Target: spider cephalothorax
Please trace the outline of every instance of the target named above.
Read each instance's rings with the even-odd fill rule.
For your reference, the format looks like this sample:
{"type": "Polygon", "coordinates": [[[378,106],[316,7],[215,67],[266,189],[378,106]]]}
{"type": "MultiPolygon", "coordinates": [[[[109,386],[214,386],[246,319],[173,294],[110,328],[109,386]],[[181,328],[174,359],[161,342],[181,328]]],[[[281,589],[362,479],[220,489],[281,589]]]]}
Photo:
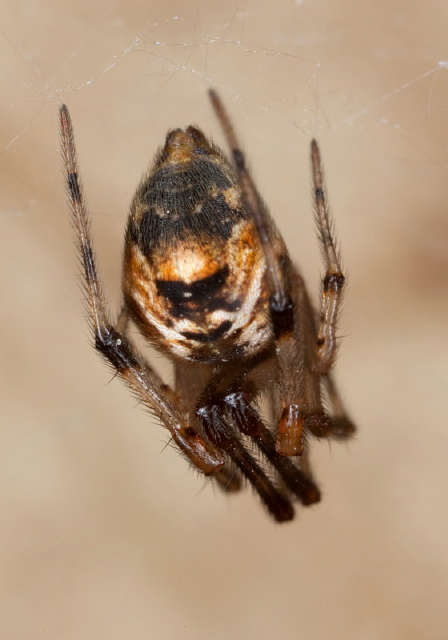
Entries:
{"type": "Polygon", "coordinates": [[[334,242],[325,200],[319,152],[314,140],[311,149],[316,217],[325,263],[320,315],[315,314],[302,278],[292,264],[284,243],[254,185],[227,114],[215,92],[210,92],[211,101],[231,148],[233,164],[195,126],[171,131],[151,170],[142,180],[133,199],[126,233],[123,275],[124,308],[115,326],[111,323],[101,289],[92,249],[87,214],[79,184],[72,127],[66,106],[61,107],[62,142],[70,200],[84,265],[86,285],[97,349],[167,428],[178,447],[196,468],[215,479],[225,491],[236,491],[240,486],[242,476],[248,479],[277,522],[292,519],[294,498],[306,506],[320,500],[320,493],[312,477],[308,457],[308,436],[342,439],[350,437],[355,429],[345,412],[330,373],[336,354],[336,322],[344,280],[334,242]],[[145,337],[173,361],[175,377],[174,389],[166,385],[135,349],[125,333],[131,319],[145,337]],[[269,399],[271,427],[261,416],[258,401],[263,394],[269,399]],[[322,386],[326,392],[331,412],[324,409],[322,386]]]}

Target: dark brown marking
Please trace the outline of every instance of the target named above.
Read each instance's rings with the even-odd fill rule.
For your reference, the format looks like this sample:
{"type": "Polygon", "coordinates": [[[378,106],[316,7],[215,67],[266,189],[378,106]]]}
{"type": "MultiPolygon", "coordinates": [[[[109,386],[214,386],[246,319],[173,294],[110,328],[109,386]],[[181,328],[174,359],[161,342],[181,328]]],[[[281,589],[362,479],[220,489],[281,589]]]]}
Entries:
{"type": "Polygon", "coordinates": [[[337,292],[341,290],[345,282],[345,276],[341,273],[327,273],[323,280],[323,286],[324,292],[333,291],[337,292]]]}
{"type": "Polygon", "coordinates": [[[123,336],[116,331],[112,326],[102,327],[96,332],[95,339],[95,347],[114,367],[117,371],[121,373],[127,369],[132,368],[139,368],[139,362],[132,353],[123,336]]]}
{"type": "Polygon", "coordinates": [[[230,328],[232,325],[231,321],[228,320],[223,322],[215,329],[207,333],[187,332],[182,332],[181,335],[188,339],[200,342],[210,343],[215,341],[222,337],[230,328]]]}
{"type": "Polygon", "coordinates": [[[71,197],[73,201],[78,202],[81,200],[81,196],[78,179],[78,173],[67,173],[67,179],[68,185],[71,197]]]}
{"type": "Polygon", "coordinates": [[[186,303],[192,303],[196,305],[202,305],[215,296],[217,292],[223,287],[229,274],[229,268],[226,264],[223,268],[211,275],[188,284],[181,280],[156,280],[158,294],[163,296],[169,300],[174,306],[183,305],[186,303]]]}
{"type": "Polygon", "coordinates": [[[220,269],[210,276],[188,283],[181,280],[156,280],[157,293],[167,299],[171,305],[170,313],[176,318],[193,318],[196,314],[205,312],[210,313],[218,310],[231,311],[229,312],[237,311],[241,306],[241,302],[239,299],[229,302],[225,296],[219,293],[224,287],[229,274],[229,268],[227,264],[221,269],[220,269]]]}
{"type": "Polygon", "coordinates": [[[290,297],[287,295],[285,301],[278,305],[276,299],[272,297],[270,304],[270,313],[273,329],[275,339],[285,336],[290,336],[294,331],[294,306],[290,297]]]}

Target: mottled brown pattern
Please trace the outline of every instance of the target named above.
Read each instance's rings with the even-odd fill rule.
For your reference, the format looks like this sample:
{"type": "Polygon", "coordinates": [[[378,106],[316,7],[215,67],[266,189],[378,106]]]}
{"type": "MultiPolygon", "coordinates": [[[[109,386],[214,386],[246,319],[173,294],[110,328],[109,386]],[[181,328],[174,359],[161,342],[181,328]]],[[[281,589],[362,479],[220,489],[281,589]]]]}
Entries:
{"type": "Polygon", "coordinates": [[[247,218],[235,172],[222,153],[208,141],[198,129],[190,127],[185,130],[174,130],[168,134],[165,145],[147,176],[143,180],[132,203],[126,239],[123,284],[125,300],[142,333],[163,351],[192,360],[213,362],[255,353],[265,346],[271,334],[264,316],[268,297],[268,283],[263,275],[265,268],[264,254],[252,220],[247,218]],[[201,296],[201,282],[204,292],[201,296]]]}
{"type": "Polygon", "coordinates": [[[247,221],[241,221],[228,241],[216,238],[214,243],[207,235],[198,238],[190,237],[179,242],[172,249],[165,246],[152,253],[151,260],[147,258],[136,244],[128,242],[125,248],[123,283],[124,296],[133,318],[144,335],[163,351],[179,356],[179,349],[185,358],[210,362],[241,355],[250,343],[250,354],[264,347],[271,332],[265,317],[268,294],[266,278],[262,275],[265,268],[262,250],[254,237],[252,225],[247,221]],[[207,301],[186,298],[181,307],[184,313],[178,313],[179,305],[175,306],[171,300],[160,294],[160,282],[191,284],[223,271],[227,274],[224,284],[211,293],[207,301]],[[203,340],[186,339],[182,334],[196,332],[204,336],[214,333],[226,318],[232,322],[224,337],[205,346],[203,340]],[[254,287],[254,273],[259,274],[260,282],[254,287]],[[160,330],[160,326],[170,329],[169,333],[160,330]]]}

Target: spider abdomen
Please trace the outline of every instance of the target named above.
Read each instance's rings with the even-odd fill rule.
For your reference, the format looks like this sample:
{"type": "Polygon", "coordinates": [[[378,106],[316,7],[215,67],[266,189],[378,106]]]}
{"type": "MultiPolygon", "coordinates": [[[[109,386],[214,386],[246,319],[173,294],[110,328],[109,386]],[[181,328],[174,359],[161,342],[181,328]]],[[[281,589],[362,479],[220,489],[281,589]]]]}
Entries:
{"type": "Polygon", "coordinates": [[[123,285],[126,304],[144,335],[164,350],[187,359],[209,362],[243,356],[246,350],[261,349],[272,336],[266,312],[267,296],[264,255],[254,231],[253,222],[245,214],[233,169],[223,155],[196,128],[190,127],[184,131],[176,130],[168,134],[165,146],[157,158],[153,169],[142,182],[132,204],[127,233],[123,285]]]}

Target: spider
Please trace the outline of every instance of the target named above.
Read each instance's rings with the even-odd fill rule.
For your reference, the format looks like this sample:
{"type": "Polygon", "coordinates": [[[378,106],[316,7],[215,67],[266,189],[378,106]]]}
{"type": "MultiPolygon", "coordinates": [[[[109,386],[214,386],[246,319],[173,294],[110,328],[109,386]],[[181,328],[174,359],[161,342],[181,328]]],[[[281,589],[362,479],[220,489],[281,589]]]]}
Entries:
{"type": "Polygon", "coordinates": [[[133,199],[126,229],[122,283],[124,305],[116,323],[111,320],[98,273],[87,211],[79,178],[73,130],[67,106],[60,106],[61,137],[68,197],[84,273],[84,283],[95,348],[169,432],[174,443],[195,469],[213,478],[225,492],[238,491],[246,478],[277,523],[294,518],[294,501],[306,506],[319,502],[321,495],[309,465],[309,437],[347,440],[356,430],[345,410],[330,372],[337,352],[336,326],[344,281],[324,192],[320,154],[316,140],[310,144],[316,222],[325,266],[319,315],[315,312],[302,277],[292,263],[285,244],[255,186],[228,115],[215,90],[208,95],[231,152],[231,161],[194,126],[170,131],[149,172],[143,177],[133,199]],[[137,350],[128,335],[130,320],[150,343],[171,360],[174,370],[174,386],[167,385],[137,350]],[[261,413],[260,397],[266,398],[270,411],[261,413]]]}

